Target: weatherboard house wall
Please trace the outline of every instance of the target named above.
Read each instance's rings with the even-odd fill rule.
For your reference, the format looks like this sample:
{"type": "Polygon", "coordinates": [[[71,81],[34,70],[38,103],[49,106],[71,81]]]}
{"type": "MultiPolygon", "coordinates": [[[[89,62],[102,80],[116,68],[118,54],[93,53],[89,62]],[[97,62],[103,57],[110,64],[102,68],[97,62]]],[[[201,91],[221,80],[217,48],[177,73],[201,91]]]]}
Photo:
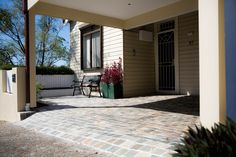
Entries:
{"type": "MultiPolygon", "coordinates": [[[[139,39],[139,30],[144,30],[152,32],[154,38],[154,27],[156,27],[162,22],[157,22],[156,24],[152,24],[147,26],[129,30],[125,30],[103,26],[103,66],[109,65],[121,58],[124,72],[123,81],[123,92],[125,97],[128,97],[155,94],[157,90],[156,87],[156,74],[158,72],[155,68],[155,64],[157,64],[156,53],[154,48],[156,43],[155,40],[151,41],[143,41],[139,39]]],[[[178,45],[179,71],[179,91],[175,94],[185,94],[189,93],[193,95],[199,95],[199,65],[198,28],[198,12],[193,12],[176,17],[178,30],[178,39],[176,44],[178,45]],[[189,32],[193,32],[191,36],[187,36],[189,32]],[[193,41],[190,46],[189,41],[193,41]]],[[[101,73],[102,69],[90,71],[83,71],[81,68],[81,45],[80,28],[86,25],[85,23],[79,22],[71,22],[70,29],[70,35],[71,45],[70,49],[71,53],[71,59],[70,66],[75,72],[78,77],[82,77],[84,73],[101,73]]]]}
{"type": "MultiPolygon", "coordinates": [[[[155,93],[155,89],[154,64],[154,59],[153,42],[138,41],[138,33],[130,31],[125,31],[121,29],[110,27],[104,26],[103,29],[103,67],[110,65],[114,62],[118,62],[120,57],[122,61],[123,73],[123,91],[124,97],[128,97],[144,95],[149,95],[155,93]],[[133,49],[137,49],[138,54],[137,56],[133,56],[133,49]],[[139,68],[146,64],[143,68],[139,68]],[[146,62],[144,61],[146,57],[146,62]],[[131,38],[133,41],[132,43],[131,38]]],[[[77,77],[80,78],[86,73],[102,73],[103,69],[88,71],[81,69],[81,37],[80,28],[84,26],[85,24],[81,22],[71,22],[70,28],[70,32],[71,48],[70,46],[71,56],[70,66],[75,72],[77,77]]]]}
{"type": "MultiPolygon", "coordinates": [[[[144,8],[143,10],[133,9],[119,9],[117,3],[121,2],[113,0],[108,2],[106,1],[85,1],[85,7],[81,8],[81,4],[76,0],[70,0],[70,2],[58,0],[49,1],[45,0],[28,0],[28,6],[29,20],[29,30],[26,31],[29,33],[29,56],[25,58],[29,63],[29,77],[30,89],[25,90],[30,93],[30,107],[36,107],[35,68],[35,15],[44,15],[66,19],[77,21],[82,21],[95,24],[128,30],[178,16],[198,10],[199,42],[199,73],[200,107],[200,119],[203,126],[210,127],[219,122],[225,123],[226,117],[226,107],[234,111],[228,104],[235,104],[234,93],[236,87],[231,84],[235,82],[235,74],[231,71],[236,63],[231,59],[233,58],[234,48],[230,46],[234,39],[230,37],[235,36],[233,30],[234,22],[224,17],[229,17],[227,12],[231,15],[230,18],[234,19],[235,15],[232,7],[236,4],[235,0],[220,1],[212,0],[183,0],[179,1],[175,0],[167,1],[155,1],[155,3],[162,2],[165,6],[155,5],[148,0],[146,1],[137,1],[137,6],[145,6],[141,3],[149,4],[151,7],[155,6],[155,8],[149,10],[144,8]],[[108,6],[103,9],[96,7],[96,10],[91,11],[91,6],[108,6]],[[118,18],[116,14],[123,13],[123,18],[118,18]],[[134,13],[132,17],[128,12],[134,13]],[[106,13],[106,16],[100,12],[106,13]],[[118,11],[113,10],[118,9],[118,11]]],[[[124,67],[124,78],[126,75],[126,70],[124,67]]]]}
{"type": "MultiPolygon", "coordinates": [[[[123,59],[123,30],[121,29],[103,26],[103,38],[102,36],[103,41],[103,67],[111,64],[115,61],[118,62],[119,58],[123,59]]],[[[84,74],[82,73],[93,73],[102,72],[102,68],[95,71],[85,71],[81,69],[81,37],[80,28],[86,25],[85,23],[81,22],[71,22],[70,29],[70,38],[71,44],[70,48],[71,54],[70,66],[75,72],[78,77],[82,75],[84,74]]]]}

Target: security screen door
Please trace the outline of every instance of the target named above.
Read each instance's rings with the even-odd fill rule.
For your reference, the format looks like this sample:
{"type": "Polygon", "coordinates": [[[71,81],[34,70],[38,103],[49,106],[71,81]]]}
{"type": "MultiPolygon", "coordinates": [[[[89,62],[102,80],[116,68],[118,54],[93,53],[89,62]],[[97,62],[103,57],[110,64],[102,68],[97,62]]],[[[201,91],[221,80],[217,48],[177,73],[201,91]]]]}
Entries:
{"type": "Polygon", "coordinates": [[[158,61],[159,69],[159,90],[175,90],[175,63],[174,65],[175,54],[174,35],[174,31],[170,31],[166,32],[160,33],[158,35],[158,61]]]}

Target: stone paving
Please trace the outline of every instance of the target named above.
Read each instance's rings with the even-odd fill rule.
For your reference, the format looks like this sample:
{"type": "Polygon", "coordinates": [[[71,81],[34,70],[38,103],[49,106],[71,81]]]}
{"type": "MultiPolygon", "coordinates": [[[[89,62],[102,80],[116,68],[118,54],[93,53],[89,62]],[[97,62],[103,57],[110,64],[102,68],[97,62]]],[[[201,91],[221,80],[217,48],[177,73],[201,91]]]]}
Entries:
{"type": "Polygon", "coordinates": [[[199,123],[199,97],[171,96],[153,96],[130,98],[112,100],[95,97],[89,98],[82,96],[76,96],[72,97],[67,97],[41,99],[41,102],[51,105],[38,108],[39,112],[35,114],[23,121],[15,123],[18,125],[50,135],[64,139],[91,147],[99,151],[106,152],[115,156],[124,157],[165,157],[170,156],[174,149],[174,144],[179,142],[180,139],[183,135],[183,131],[186,131],[188,126],[194,127],[193,126],[199,123]]]}

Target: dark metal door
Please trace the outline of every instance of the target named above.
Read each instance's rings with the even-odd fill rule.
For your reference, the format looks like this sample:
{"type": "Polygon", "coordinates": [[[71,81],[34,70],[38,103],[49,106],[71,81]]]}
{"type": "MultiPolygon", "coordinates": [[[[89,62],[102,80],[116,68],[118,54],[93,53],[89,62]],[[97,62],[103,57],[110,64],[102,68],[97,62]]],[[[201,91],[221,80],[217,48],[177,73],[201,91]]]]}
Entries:
{"type": "Polygon", "coordinates": [[[159,90],[175,90],[175,67],[174,63],[175,55],[174,57],[175,52],[174,37],[174,31],[169,31],[171,32],[167,32],[158,34],[158,51],[159,77],[159,90]]]}

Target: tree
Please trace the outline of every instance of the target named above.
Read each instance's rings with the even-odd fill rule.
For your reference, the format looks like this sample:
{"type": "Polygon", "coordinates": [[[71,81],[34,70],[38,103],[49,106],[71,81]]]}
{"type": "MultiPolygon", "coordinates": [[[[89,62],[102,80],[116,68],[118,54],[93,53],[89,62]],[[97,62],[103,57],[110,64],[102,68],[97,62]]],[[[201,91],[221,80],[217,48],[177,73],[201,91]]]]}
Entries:
{"type": "MultiPolygon", "coordinates": [[[[9,5],[7,6],[0,6],[0,64],[10,64],[14,65],[15,64],[20,65],[18,64],[25,65],[25,50],[24,43],[25,39],[24,34],[24,16],[22,10],[22,0],[17,0],[11,1],[6,1],[9,5]]],[[[66,46],[66,42],[64,38],[58,35],[64,26],[62,23],[62,20],[50,17],[44,16],[36,16],[36,64],[42,66],[52,66],[60,60],[68,61],[69,52],[66,46]]]]}
{"type": "Polygon", "coordinates": [[[12,57],[13,59],[12,54],[14,54],[14,50],[9,48],[2,48],[4,49],[0,49],[0,66],[5,64],[9,64],[14,65],[14,60],[13,62],[12,57]]]}
{"type": "Polygon", "coordinates": [[[22,2],[21,0],[15,0],[12,5],[15,6],[10,8],[12,9],[6,9],[10,7],[8,6],[1,6],[0,9],[0,54],[1,52],[0,58],[1,62],[7,64],[23,64],[24,62],[24,54],[25,50],[24,45],[24,27],[22,27],[24,24],[24,17],[21,10],[22,2]]]}
{"type": "Polygon", "coordinates": [[[45,16],[40,16],[38,22],[37,26],[36,39],[36,56],[37,54],[36,64],[40,66],[51,66],[53,65],[60,60],[68,60],[69,52],[66,46],[65,47],[65,42],[66,42],[64,38],[59,36],[59,34],[64,25],[63,26],[62,22],[57,19],[51,17],[45,16]]]}

